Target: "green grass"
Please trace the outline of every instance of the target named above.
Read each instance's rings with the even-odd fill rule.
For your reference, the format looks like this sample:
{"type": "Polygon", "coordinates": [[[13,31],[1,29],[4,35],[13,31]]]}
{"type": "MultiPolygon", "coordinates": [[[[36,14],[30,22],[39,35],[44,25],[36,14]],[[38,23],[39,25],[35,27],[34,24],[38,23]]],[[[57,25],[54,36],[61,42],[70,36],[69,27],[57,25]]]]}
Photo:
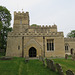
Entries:
{"type": "Polygon", "coordinates": [[[72,57],[72,55],[68,55],[68,57],[72,57]]]}
{"type": "MultiPolygon", "coordinates": [[[[54,72],[49,69],[45,66],[43,66],[43,63],[36,59],[34,60],[29,60],[29,62],[27,63],[25,63],[25,59],[20,57],[14,57],[13,60],[0,60],[0,75],[60,75],[56,72],[54,72]]],[[[64,73],[66,73],[66,70],[71,69],[74,73],[75,71],[75,61],[73,61],[70,59],[66,60],[62,58],[63,59],[56,58],[54,59],[53,59],[55,63],[60,63],[61,67],[62,66],[64,73]]],[[[4,54],[0,54],[0,57],[2,55],[3,57],[4,54]]]]}
{"type": "Polygon", "coordinates": [[[72,59],[66,59],[68,60],[64,59],[53,59],[55,63],[59,63],[61,65],[64,72],[65,74],[67,69],[68,71],[69,69],[73,71],[75,74],[75,61],[72,61],[72,59]]]}
{"type": "Polygon", "coordinates": [[[29,60],[29,62],[27,63],[25,63],[24,58],[16,58],[16,57],[12,60],[0,60],[0,75],[58,75],[58,73],[51,71],[45,66],[43,66],[42,62],[41,62],[38,60],[37,59],[33,60],[29,60]]]}

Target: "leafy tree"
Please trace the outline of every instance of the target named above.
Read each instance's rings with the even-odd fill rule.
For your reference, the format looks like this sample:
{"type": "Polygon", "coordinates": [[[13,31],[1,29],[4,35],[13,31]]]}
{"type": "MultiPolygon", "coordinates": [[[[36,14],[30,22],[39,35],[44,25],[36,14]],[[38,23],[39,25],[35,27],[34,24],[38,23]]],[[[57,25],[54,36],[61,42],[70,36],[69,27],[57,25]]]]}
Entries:
{"type": "Polygon", "coordinates": [[[0,32],[2,28],[2,22],[0,20],[0,32]]]}
{"type": "Polygon", "coordinates": [[[30,25],[35,27],[38,26],[39,28],[39,25],[35,24],[30,25]]]}
{"type": "Polygon", "coordinates": [[[67,37],[74,38],[75,38],[75,30],[73,30],[69,33],[68,33],[67,37]]]}
{"type": "Polygon", "coordinates": [[[12,28],[10,26],[11,16],[10,12],[6,7],[2,6],[0,6],[0,49],[6,49],[6,45],[7,37],[8,32],[12,30],[12,28]]]}

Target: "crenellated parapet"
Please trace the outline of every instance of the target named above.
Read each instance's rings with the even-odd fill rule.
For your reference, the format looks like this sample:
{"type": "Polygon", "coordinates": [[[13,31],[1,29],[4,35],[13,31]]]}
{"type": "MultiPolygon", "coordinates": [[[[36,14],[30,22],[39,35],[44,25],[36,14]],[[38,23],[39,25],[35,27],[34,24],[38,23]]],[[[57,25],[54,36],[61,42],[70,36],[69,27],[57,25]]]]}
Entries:
{"type": "Polygon", "coordinates": [[[17,11],[19,12],[14,11],[14,15],[24,15],[28,16],[29,14],[29,12],[27,12],[21,11],[23,12],[17,11]]]}
{"type": "Polygon", "coordinates": [[[29,26],[29,28],[48,28],[48,29],[52,28],[56,28],[57,30],[57,26],[55,25],[50,26],[52,25],[38,25],[36,26],[29,26]]]}
{"type": "Polygon", "coordinates": [[[67,42],[72,42],[70,41],[75,42],[75,38],[64,38],[64,41],[67,42]]]}
{"type": "Polygon", "coordinates": [[[50,32],[57,32],[57,26],[55,25],[50,26],[52,25],[45,25],[47,26],[43,25],[39,25],[37,26],[29,26],[29,29],[27,29],[31,32],[35,31],[38,32],[47,32],[45,33],[50,32]]]}
{"type": "Polygon", "coordinates": [[[23,12],[25,11],[22,12],[18,11],[17,13],[15,10],[14,15],[14,25],[23,25],[21,24],[25,25],[29,25],[29,12],[23,12]]]}
{"type": "Polygon", "coordinates": [[[35,32],[33,31],[40,32],[57,32],[57,26],[55,24],[51,26],[52,25],[32,25],[34,26],[29,25],[29,12],[23,12],[25,11],[19,12],[21,11],[16,12],[15,10],[14,15],[14,22],[13,31],[16,32],[26,32],[27,30],[27,29],[31,32],[35,32]]]}
{"type": "Polygon", "coordinates": [[[33,36],[37,36],[35,37],[40,36],[45,36],[54,37],[58,37],[59,36],[64,37],[63,32],[52,32],[46,33],[34,32],[35,33],[29,32],[25,33],[21,32],[19,33],[9,32],[8,35],[8,37],[12,37],[17,36],[15,37],[21,36],[19,37],[26,36],[30,36],[28,37],[33,36]]]}

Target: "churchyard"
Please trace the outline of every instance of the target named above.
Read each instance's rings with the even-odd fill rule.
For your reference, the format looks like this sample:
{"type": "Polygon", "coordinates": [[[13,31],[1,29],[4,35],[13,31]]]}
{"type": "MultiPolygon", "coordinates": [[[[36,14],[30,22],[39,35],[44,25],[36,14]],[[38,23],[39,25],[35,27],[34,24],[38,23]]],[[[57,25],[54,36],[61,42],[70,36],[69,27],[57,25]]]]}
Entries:
{"type": "MultiPolygon", "coordinates": [[[[67,60],[63,58],[57,58],[55,59],[50,59],[54,61],[53,62],[57,65],[55,66],[58,66],[58,63],[62,69],[62,70],[64,74],[61,74],[62,75],[66,75],[66,71],[69,70],[70,70],[75,73],[75,61],[74,61],[71,59],[67,59],[67,60]]],[[[59,71],[61,71],[60,69],[59,71]]],[[[60,75],[60,74],[59,74],[59,75],[60,75]]]]}
{"type": "MultiPolygon", "coordinates": [[[[29,61],[28,60],[26,64],[25,58],[17,57],[15,57],[11,60],[0,60],[0,75],[61,75],[57,72],[59,71],[54,68],[56,67],[53,67],[53,70],[49,69],[49,67],[47,67],[46,58],[44,61],[43,59],[44,63],[43,63],[41,59],[43,58],[38,59],[40,60],[36,59],[28,59],[29,61]]],[[[59,63],[61,65],[64,75],[66,75],[66,71],[68,70],[72,70],[75,74],[75,61],[72,61],[74,60],[67,58],[69,59],[61,58],[49,58],[50,61],[51,59],[51,64],[53,60],[54,63],[53,64],[59,63]]],[[[51,66],[50,67],[51,69],[51,66]]]]}

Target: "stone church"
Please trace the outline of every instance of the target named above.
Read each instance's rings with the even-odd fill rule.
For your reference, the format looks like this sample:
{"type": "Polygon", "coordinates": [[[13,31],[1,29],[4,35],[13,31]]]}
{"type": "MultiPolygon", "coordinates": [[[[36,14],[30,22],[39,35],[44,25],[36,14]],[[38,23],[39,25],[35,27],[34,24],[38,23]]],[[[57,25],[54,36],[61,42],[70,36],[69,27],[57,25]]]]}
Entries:
{"type": "Polygon", "coordinates": [[[6,56],[10,56],[23,57],[27,56],[28,57],[37,57],[41,56],[46,57],[63,57],[66,55],[64,54],[69,54],[69,55],[74,53],[75,47],[75,38],[64,38],[64,36],[63,32],[58,32],[57,27],[55,24],[51,26],[30,26],[29,23],[30,22],[29,18],[29,14],[28,12],[24,13],[26,12],[14,12],[14,18],[13,31],[8,33],[7,44],[6,56]]]}

